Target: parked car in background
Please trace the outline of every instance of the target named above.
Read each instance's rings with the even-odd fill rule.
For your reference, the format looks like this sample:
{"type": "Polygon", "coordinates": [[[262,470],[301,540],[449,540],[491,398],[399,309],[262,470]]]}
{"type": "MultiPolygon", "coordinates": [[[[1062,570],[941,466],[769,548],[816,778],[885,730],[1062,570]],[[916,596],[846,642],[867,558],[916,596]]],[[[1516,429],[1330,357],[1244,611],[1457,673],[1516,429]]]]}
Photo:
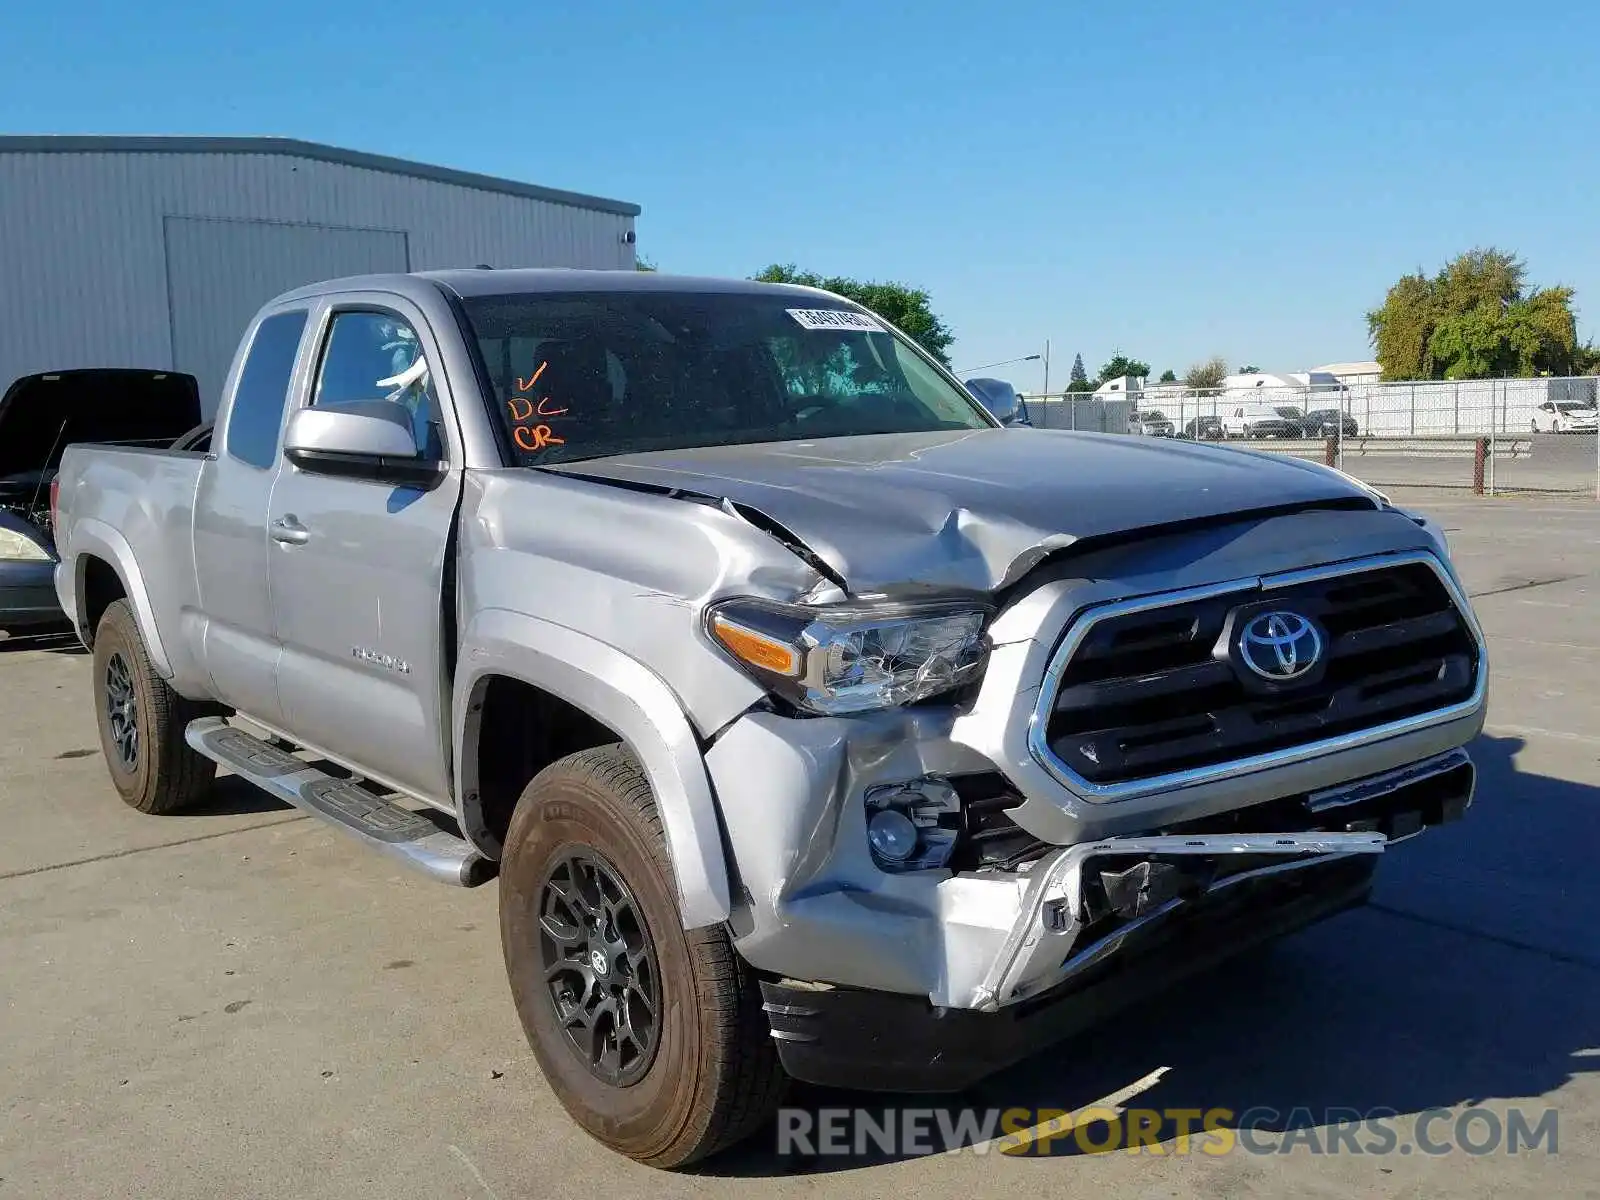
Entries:
{"type": "Polygon", "coordinates": [[[50,516],[51,487],[64,450],[71,443],[97,443],[165,447],[201,421],[198,387],[193,376],[171,372],[111,369],[92,369],[33,374],[14,381],[0,400],[0,630],[64,621],[54,588],[55,547],[50,516]]]}
{"type": "Polygon", "coordinates": [[[1576,433],[1595,432],[1600,426],[1600,411],[1595,404],[1582,401],[1547,401],[1534,410],[1531,426],[1534,433],[1576,433]]]}
{"type": "Polygon", "coordinates": [[[1304,437],[1327,437],[1331,436],[1354,437],[1359,434],[1359,426],[1357,421],[1347,413],[1343,413],[1338,409],[1311,409],[1300,419],[1304,437]]]}
{"type": "Polygon", "coordinates": [[[1007,381],[991,378],[973,378],[965,381],[965,387],[1003,426],[1031,426],[1025,405],[1013,386],[1007,381]]]}
{"type": "Polygon", "coordinates": [[[1181,436],[1190,440],[1221,440],[1226,436],[1220,416],[1205,415],[1192,418],[1186,423],[1181,436]]]}
{"type": "Polygon", "coordinates": [[[1304,415],[1300,408],[1294,405],[1240,404],[1222,411],[1221,420],[1225,436],[1232,438],[1295,438],[1303,436],[1302,422],[1304,415]]]}
{"type": "Polygon", "coordinates": [[[1148,436],[1169,437],[1174,436],[1174,423],[1159,410],[1147,410],[1129,413],[1128,426],[1130,433],[1148,436]]]}

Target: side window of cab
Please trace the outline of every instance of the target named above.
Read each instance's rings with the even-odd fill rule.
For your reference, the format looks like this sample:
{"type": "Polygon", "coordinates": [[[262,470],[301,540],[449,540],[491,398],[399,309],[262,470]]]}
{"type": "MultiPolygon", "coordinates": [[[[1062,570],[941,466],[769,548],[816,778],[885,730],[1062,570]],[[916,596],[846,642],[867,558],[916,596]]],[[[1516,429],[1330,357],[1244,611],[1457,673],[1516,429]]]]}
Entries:
{"type": "Polygon", "coordinates": [[[258,469],[271,469],[276,461],[280,433],[288,398],[288,392],[302,334],[308,317],[305,310],[270,315],[258,325],[239,376],[227,418],[226,451],[230,457],[258,469]]]}
{"type": "Polygon", "coordinates": [[[424,459],[436,461],[445,457],[439,402],[432,374],[415,330],[405,319],[391,313],[372,310],[353,310],[334,313],[318,370],[311,402],[313,406],[335,406],[383,399],[402,405],[410,415],[416,447],[424,459]]]}

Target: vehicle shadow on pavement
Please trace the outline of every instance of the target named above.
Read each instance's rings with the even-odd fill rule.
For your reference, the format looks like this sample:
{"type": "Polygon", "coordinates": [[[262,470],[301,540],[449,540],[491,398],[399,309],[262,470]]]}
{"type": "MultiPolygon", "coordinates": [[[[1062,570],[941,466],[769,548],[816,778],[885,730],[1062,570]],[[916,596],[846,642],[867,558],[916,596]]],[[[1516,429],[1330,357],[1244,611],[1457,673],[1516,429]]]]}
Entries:
{"type": "Polygon", "coordinates": [[[84,655],[88,653],[70,627],[52,627],[11,631],[0,630],[0,654],[15,653],[26,651],[47,651],[71,655],[84,655]]]}
{"type": "Polygon", "coordinates": [[[233,816],[288,811],[293,807],[237,776],[226,775],[219,777],[205,798],[192,806],[186,807],[177,819],[182,820],[193,817],[233,816]]]}
{"type": "MultiPolygon", "coordinates": [[[[958,1129],[959,1110],[1032,1110],[1013,1119],[1012,1129],[1049,1118],[1049,1111],[1079,1113],[1111,1096],[1140,1111],[1169,1154],[1182,1124],[1198,1135],[1205,1111],[1226,1127],[1259,1130],[1256,1145],[1284,1142],[1328,1146],[1331,1126],[1377,1114],[1402,1130],[1417,1113],[1496,1100],[1519,1105],[1535,1128],[1553,1090],[1600,1065],[1590,1051],[1600,1044],[1600,935],[1591,918],[1600,907],[1600,886],[1589,860],[1600,841],[1600,788],[1516,770],[1519,739],[1484,737],[1471,748],[1480,771],[1477,799],[1464,820],[1400,846],[1380,869],[1374,903],[1235,960],[952,1097],[899,1096],[796,1087],[788,1103],[810,1113],[813,1137],[822,1110],[861,1108],[880,1120],[885,1110],[945,1108],[947,1129],[958,1129]]],[[[754,1177],[849,1170],[910,1156],[881,1153],[866,1139],[863,1154],[780,1154],[776,1126],[703,1165],[704,1174],[754,1177]]],[[[1117,1143],[1118,1131],[1103,1123],[1023,1149],[1030,1156],[1066,1156],[1117,1143]]],[[[933,1149],[976,1140],[945,1142],[934,1124],[933,1149]]],[[[846,1124],[843,1141],[851,1143],[857,1126],[846,1124]]],[[[1455,1127],[1442,1121],[1430,1137],[1455,1127]]]]}

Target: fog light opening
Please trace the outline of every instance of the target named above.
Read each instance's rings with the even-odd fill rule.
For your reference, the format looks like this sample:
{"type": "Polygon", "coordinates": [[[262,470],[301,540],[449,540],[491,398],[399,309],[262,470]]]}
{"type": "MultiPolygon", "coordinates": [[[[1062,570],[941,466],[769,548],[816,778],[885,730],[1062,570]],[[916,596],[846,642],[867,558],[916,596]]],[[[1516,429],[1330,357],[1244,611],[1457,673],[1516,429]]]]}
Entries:
{"type": "Polygon", "coordinates": [[[926,776],[907,781],[870,787],[865,794],[868,845],[876,864],[885,871],[900,871],[943,867],[948,862],[960,831],[961,800],[950,780],[937,776],[926,776]]]}

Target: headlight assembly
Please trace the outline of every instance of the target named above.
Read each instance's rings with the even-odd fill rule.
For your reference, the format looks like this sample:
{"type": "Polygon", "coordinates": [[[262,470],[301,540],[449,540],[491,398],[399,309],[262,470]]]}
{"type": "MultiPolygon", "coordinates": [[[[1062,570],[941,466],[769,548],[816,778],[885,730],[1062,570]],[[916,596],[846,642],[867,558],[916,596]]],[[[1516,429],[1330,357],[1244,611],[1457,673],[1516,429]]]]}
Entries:
{"type": "Polygon", "coordinates": [[[51,561],[51,556],[45,549],[23,534],[15,530],[0,528],[0,560],[25,561],[51,561]]]}
{"type": "Polygon", "coordinates": [[[706,624],[711,637],[760,682],[798,707],[819,714],[841,715],[904,705],[962,686],[981,673],[986,646],[982,631],[989,612],[966,604],[845,605],[816,608],[739,599],[711,607],[706,624]]]}

